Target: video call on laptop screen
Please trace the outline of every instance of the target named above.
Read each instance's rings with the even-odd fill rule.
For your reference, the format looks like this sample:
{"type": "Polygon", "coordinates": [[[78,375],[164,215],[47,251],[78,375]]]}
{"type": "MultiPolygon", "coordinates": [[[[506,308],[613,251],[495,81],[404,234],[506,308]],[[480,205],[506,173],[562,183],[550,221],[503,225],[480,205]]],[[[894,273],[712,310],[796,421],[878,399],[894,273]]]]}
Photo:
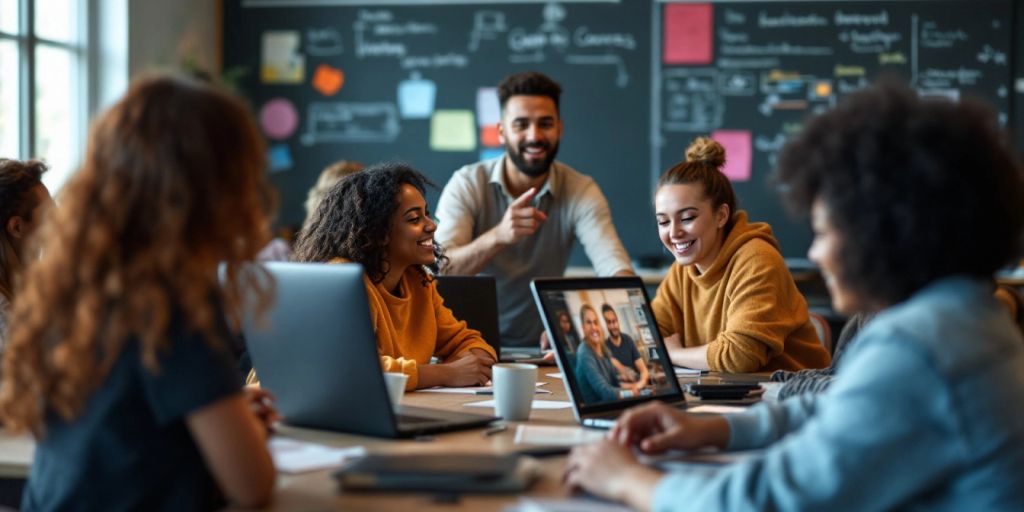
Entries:
{"type": "Polygon", "coordinates": [[[658,340],[657,326],[649,310],[643,290],[639,288],[626,288],[543,291],[539,293],[547,317],[548,331],[557,345],[560,361],[567,380],[571,379],[577,400],[582,407],[677,394],[679,389],[672,367],[658,340]]]}

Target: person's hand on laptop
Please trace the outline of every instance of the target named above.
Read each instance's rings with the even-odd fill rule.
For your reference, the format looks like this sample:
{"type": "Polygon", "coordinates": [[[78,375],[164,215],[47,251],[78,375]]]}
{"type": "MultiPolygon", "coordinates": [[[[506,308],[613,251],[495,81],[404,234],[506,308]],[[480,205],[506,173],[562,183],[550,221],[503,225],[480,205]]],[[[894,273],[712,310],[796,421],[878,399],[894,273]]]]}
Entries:
{"type": "Polygon", "coordinates": [[[563,480],[571,489],[583,489],[597,496],[625,503],[635,510],[649,510],[653,499],[653,494],[662,473],[640,463],[629,447],[620,445],[612,440],[606,439],[591,444],[574,448],[568,458],[563,480]]]}
{"type": "Polygon", "coordinates": [[[621,416],[609,434],[609,438],[624,446],[638,446],[644,453],[657,454],[671,449],[678,450],[691,450],[710,446],[724,449],[728,443],[730,435],[729,426],[722,415],[698,416],[684,412],[660,402],[652,402],[628,410],[621,416]]]}

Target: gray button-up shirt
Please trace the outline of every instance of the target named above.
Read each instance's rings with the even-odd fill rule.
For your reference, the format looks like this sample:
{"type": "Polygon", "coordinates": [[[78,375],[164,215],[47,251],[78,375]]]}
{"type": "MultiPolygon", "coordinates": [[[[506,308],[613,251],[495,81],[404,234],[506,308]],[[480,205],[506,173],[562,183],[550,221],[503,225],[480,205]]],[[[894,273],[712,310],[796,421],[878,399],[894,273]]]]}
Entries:
{"type": "MultiPolygon", "coordinates": [[[[633,270],[629,258],[617,235],[606,198],[592,178],[556,161],[552,164],[546,183],[534,198],[534,205],[548,216],[534,235],[500,251],[480,273],[496,277],[502,346],[536,346],[543,327],[529,290],[529,284],[532,278],[562,276],[568,263],[574,241],[579,238],[598,275],[609,276],[623,270],[633,270]]],[[[456,171],[443,190],[437,208],[439,223],[435,239],[447,248],[466,245],[499,223],[509,205],[515,198],[510,195],[504,179],[504,156],[468,165],[456,171]]]]}

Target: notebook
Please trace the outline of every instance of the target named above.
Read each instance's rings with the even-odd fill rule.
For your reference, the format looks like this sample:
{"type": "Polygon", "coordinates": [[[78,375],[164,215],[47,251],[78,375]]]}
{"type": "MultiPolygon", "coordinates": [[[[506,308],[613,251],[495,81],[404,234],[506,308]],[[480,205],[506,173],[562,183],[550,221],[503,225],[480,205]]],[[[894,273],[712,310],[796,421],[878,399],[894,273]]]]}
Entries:
{"type": "Polygon", "coordinates": [[[657,400],[685,407],[685,397],[674,373],[664,342],[659,333],[644,285],[639,277],[536,279],[531,284],[531,289],[548,335],[552,342],[577,421],[586,426],[610,428],[623,410],[648,401],[657,400]],[[625,390],[624,387],[638,385],[640,369],[635,359],[640,359],[649,376],[647,384],[635,390],[625,390]],[[612,362],[613,354],[620,354],[628,364],[618,363],[627,369],[622,371],[612,362]],[[619,345],[613,344],[609,324],[617,324],[619,345]],[[628,348],[631,342],[635,350],[628,348]]]}
{"type": "Polygon", "coordinates": [[[287,423],[300,426],[382,437],[409,437],[421,434],[486,425],[497,418],[468,413],[404,406],[396,413],[390,405],[382,373],[375,335],[371,321],[362,267],[358,264],[268,263],[264,266],[276,282],[275,302],[263,322],[255,321],[250,307],[246,308],[243,329],[247,345],[262,385],[274,393],[277,407],[287,423]]]}

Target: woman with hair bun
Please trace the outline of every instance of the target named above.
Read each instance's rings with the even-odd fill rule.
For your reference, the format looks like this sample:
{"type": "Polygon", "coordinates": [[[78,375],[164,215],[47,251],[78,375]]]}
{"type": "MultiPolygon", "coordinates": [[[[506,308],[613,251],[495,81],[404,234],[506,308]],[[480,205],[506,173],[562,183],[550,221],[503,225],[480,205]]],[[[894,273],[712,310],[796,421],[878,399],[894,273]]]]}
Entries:
{"type": "Polygon", "coordinates": [[[654,200],[655,212],[661,241],[675,259],[652,304],[659,329],[666,338],[672,362],[694,368],[735,373],[824,367],[830,363],[829,354],[818,341],[816,332],[809,319],[806,301],[798,290],[778,249],[778,244],[767,223],[749,223],[746,212],[737,209],[736,197],[729,180],[720,170],[725,162],[725,150],[717,141],[699,136],[686,151],[686,160],[667,170],[660,178],[654,200]]]}

